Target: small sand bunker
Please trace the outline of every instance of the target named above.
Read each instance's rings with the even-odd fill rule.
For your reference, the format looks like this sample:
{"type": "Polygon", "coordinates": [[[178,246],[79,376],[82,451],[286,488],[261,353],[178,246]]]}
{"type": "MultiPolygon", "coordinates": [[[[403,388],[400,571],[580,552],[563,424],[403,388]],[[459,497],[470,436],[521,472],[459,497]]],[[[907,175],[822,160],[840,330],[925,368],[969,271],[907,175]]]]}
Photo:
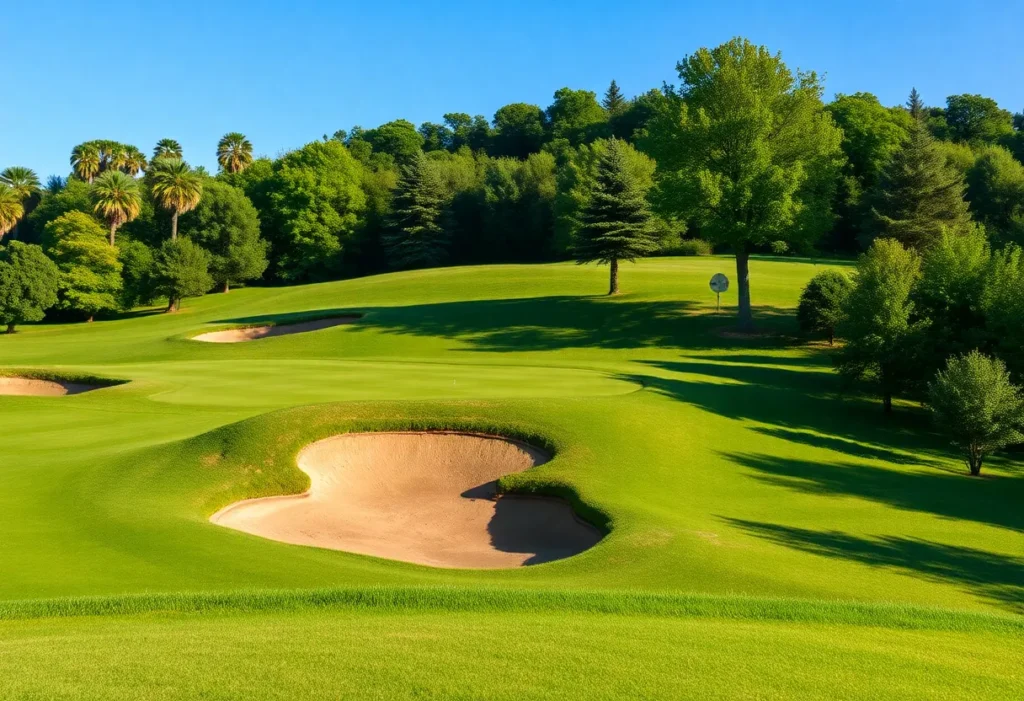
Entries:
{"type": "Polygon", "coordinates": [[[496,498],[496,478],[546,462],[548,456],[527,445],[507,439],[457,433],[365,433],[339,435],[311,444],[299,453],[298,466],[311,477],[311,487],[306,494],[247,500],[226,507],[211,517],[212,523],[283,542],[321,547],[440,567],[479,568],[508,568],[565,558],[595,545],[601,538],[601,532],[577,518],[568,504],[558,499],[506,495],[496,498]]]}
{"type": "Polygon", "coordinates": [[[264,338],[314,331],[341,325],[353,323],[358,320],[360,316],[347,316],[319,319],[300,323],[259,326],[231,329],[205,333],[192,337],[192,340],[214,343],[235,343],[256,340],[264,338]]]}
{"type": "Polygon", "coordinates": [[[0,377],[0,395],[21,396],[58,396],[73,395],[99,389],[97,385],[51,380],[17,377],[0,377]]]}

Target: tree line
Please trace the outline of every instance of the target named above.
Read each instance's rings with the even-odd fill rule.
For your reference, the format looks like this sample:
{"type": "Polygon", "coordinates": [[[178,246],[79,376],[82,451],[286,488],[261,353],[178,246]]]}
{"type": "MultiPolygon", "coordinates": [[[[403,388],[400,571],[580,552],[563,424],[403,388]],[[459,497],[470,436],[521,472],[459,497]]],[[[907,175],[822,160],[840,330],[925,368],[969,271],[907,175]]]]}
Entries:
{"type": "MultiPolygon", "coordinates": [[[[162,298],[172,310],[182,297],[253,281],[271,284],[328,280],[394,269],[454,264],[574,259],[610,264],[609,292],[617,292],[619,261],[655,254],[720,250],[736,256],[740,327],[751,329],[755,307],[749,281],[749,256],[758,253],[856,253],[887,237],[917,252],[929,249],[946,233],[982,235],[995,251],[1024,241],[1024,121],[982,95],[950,95],[942,107],[928,107],[914,90],[905,106],[884,106],[870,93],[839,95],[827,103],[817,73],[790,70],[779,55],[739,37],[717,47],[700,49],[676,64],[680,82],[627,99],[613,80],[602,98],[590,90],[559,89],[547,107],[514,102],[497,110],[492,119],[453,112],[418,127],[405,120],[338,131],[275,159],[256,157],[244,134],[226,134],[217,147],[218,174],[188,166],[178,142],[164,138],[149,156],[135,146],[97,139],[72,148],[68,177],[52,176],[43,187],[29,168],[10,167],[0,174],[0,230],[8,241],[37,246],[58,268],[55,313],[86,318],[162,298]],[[97,229],[105,229],[106,249],[100,254],[97,229]]],[[[0,256],[12,267],[11,242],[0,256]]]]}

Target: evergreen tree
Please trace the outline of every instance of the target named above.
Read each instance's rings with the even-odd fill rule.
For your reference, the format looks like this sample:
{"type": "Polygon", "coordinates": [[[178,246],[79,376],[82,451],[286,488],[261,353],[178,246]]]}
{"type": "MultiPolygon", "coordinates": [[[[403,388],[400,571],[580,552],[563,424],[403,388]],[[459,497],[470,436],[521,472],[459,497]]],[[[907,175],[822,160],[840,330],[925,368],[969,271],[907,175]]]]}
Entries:
{"type": "Polygon", "coordinates": [[[448,235],[439,222],[443,204],[443,191],[437,174],[424,154],[419,153],[402,170],[393,201],[393,210],[388,232],[382,238],[392,268],[432,267],[444,262],[448,254],[448,235]]]}
{"type": "Polygon", "coordinates": [[[875,237],[894,239],[911,248],[924,249],[936,242],[944,229],[954,233],[970,231],[971,221],[968,205],[964,198],[965,184],[962,174],[948,166],[945,157],[924,125],[918,120],[911,125],[909,138],[884,170],[872,194],[868,229],[875,237]]]}
{"type": "Polygon", "coordinates": [[[603,98],[602,105],[610,117],[614,117],[624,112],[628,105],[627,101],[622,94],[615,80],[613,79],[603,98]]]}
{"type": "Polygon", "coordinates": [[[599,161],[593,188],[579,218],[580,222],[573,245],[573,252],[579,264],[596,261],[601,264],[610,263],[610,276],[609,295],[618,294],[618,264],[620,260],[632,260],[656,252],[659,248],[645,189],[636,177],[630,165],[630,145],[618,139],[610,139],[599,161]]]}
{"type": "Polygon", "coordinates": [[[919,120],[923,119],[925,107],[923,101],[915,87],[912,89],[906,104],[911,116],[915,119],[919,120]]]}

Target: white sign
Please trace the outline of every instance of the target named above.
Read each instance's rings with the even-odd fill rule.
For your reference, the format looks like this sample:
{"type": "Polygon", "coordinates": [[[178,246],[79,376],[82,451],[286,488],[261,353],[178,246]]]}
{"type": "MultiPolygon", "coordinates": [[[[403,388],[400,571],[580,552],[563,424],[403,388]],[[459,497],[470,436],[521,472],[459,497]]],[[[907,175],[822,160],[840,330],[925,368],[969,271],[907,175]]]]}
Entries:
{"type": "Polygon", "coordinates": [[[719,294],[728,290],[729,284],[728,278],[723,273],[717,273],[710,279],[710,289],[719,294]]]}

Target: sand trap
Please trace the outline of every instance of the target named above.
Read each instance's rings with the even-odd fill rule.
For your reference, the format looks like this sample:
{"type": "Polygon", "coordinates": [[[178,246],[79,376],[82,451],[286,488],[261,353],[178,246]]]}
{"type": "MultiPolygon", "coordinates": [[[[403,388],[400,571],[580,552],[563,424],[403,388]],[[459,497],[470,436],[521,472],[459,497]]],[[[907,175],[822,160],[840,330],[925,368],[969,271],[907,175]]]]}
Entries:
{"type": "Polygon", "coordinates": [[[270,325],[231,329],[205,333],[192,337],[192,340],[214,343],[235,343],[256,340],[264,338],[314,331],[355,322],[361,317],[355,316],[342,316],[289,324],[270,325]]]}
{"type": "Polygon", "coordinates": [[[68,394],[80,394],[84,392],[89,392],[95,389],[100,389],[99,385],[89,385],[78,382],[64,382],[60,380],[40,380],[30,377],[0,377],[0,395],[6,395],[18,397],[62,397],[68,394]]]}
{"type": "Polygon", "coordinates": [[[299,453],[298,466],[311,477],[311,487],[306,494],[247,500],[230,505],[212,516],[212,523],[287,543],[315,546],[440,567],[481,568],[508,568],[565,558],[595,545],[602,536],[597,529],[577,519],[569,505],[558,499],[510,496],[495,497],[495,480],[503,475],[524,470],[547,461],[546,455],[524,444],[505,439],[457,433],[364,433],[335,436],[309,445],[299,453]]]}

